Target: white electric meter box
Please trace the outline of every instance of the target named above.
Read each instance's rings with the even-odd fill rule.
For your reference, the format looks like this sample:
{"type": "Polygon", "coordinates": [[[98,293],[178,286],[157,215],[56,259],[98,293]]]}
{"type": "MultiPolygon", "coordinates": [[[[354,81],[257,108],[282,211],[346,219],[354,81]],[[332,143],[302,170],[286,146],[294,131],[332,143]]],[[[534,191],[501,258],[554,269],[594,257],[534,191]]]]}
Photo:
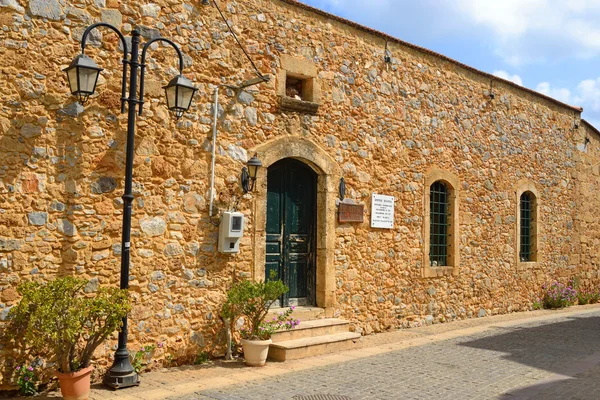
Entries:
{"type": "Polygon", "coordinates": [[[221,223],[219,229],[218,251],[224,253],[239,253],[239,244],[240,240],[243,235],[244,225],[244,214],[237,212],[224,212],[222,216],[221,223]]]}

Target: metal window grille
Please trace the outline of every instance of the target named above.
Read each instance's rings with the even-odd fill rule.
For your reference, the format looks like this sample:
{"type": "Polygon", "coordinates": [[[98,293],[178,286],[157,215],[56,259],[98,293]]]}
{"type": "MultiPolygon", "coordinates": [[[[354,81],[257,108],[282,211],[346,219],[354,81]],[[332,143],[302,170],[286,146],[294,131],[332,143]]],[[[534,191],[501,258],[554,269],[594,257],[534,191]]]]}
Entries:
{"type": "Polygon", "coordinates": [[[519,257],[520,261],[525,262],[532,261],[532,212],[533,202],[532,193],[526,192],[520,196],[520,250],[519,257]]]}
{"type": "Polygon", "coordinates": [[[449,226],[449,195],[447,186],[443,183],[438,181],[432,184],[430,188],[430,252],[429,256],[431,265],[447,266],[449,226]]]}

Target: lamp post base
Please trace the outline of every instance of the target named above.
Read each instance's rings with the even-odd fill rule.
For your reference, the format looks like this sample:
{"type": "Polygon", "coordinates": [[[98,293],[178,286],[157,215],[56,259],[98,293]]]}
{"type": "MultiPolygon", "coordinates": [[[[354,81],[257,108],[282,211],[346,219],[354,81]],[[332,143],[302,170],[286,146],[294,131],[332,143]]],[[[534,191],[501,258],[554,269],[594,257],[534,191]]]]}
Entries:
{"type": "MultiPolygon", "coordinates": [[[[118,349],[115,355],[115,359],[113,364],[104,377],[103,382],[106,385],[114,389],[127,388],[125,387],[137,386],[141,383],[138,375],[132,365],[129,359],[129,354],[126,349],[118,349]]],[[[124,333],[121,331],[120,335],[124,333]]]]}
{"type": "Polygon", "coordinates": [[[111,370],[109,370],[103,379],[103,383],[108,386],[114,389],[119,389],[134,386],[139,386],[140,382],[138,374],[134,371],[125,374],[121,373],[116,373],[111,370]]]}

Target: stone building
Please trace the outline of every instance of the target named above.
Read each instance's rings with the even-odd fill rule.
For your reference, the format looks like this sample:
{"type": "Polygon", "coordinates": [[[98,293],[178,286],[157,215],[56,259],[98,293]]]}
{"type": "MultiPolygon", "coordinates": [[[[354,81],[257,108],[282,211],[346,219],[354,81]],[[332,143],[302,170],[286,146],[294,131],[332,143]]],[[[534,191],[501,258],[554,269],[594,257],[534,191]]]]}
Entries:
{"type": "MultiPolygon", "coordinates": [[[[597,130],[581,119],[581,108],[571,106],[408,43],[291,0],[219,1],[220,8],[258,69],[273,79],[240,92],[221,87],[215,162],[214,216],[210,215],[213,91],[220,84],[236,85],[257,75],[214,6],[199,0],[0,0],[0,130],[0,320],[17,300],[16,285],[25,280],[48,280],[65,273],[90,280],[87,291],[119,283],[126,114],[119,114],[122,57],[117,36],[106,30],[94,31],[86,53],[103,68],[96,94],[83,107],[70,96],[63,71],[77,53],[83,29],[93,22],[106,21],[129,33],[138,25],[145,40],[161,35],[175,41],[185,53],[185,73],[200,89],[189,112],[178,121],[168,114],[161,88],[177,71],[173,49],[161,46],[151,49],[147,70],[145,111],[138,121],[135,147],[131,287],[130,348],[161,342],[154,359],[188,361],[201,350],[218,354],[223,343],[223,325],[218,312],[233,278],[263,279],[274,269],[292,288],[285,302],[318,308],[318,316],[346,318],[355,332],[366,334],[404,327],[531,309],[545,282],[576,277],[584,285],[598,284],[600,227],[597,218],[600,165],[600,137],[597,130]],[[239,254],[218,252],[218,221],[222,211],[240,211],[246,216],[239,254]],[[390,228],[371,227],[373,194],[393,196],[394,208],[390,228]],[[254,153],[262,163],[254,190],[245,194],[239,182],[242,167],[254,153]],[[339,204],[354,211],[353,218],[364,222],[339,222],[339,204]],[[345,200],[340,200],[340,178],[345,178],[345,200]],[[362,217],[355,206],[364,205],[362,217]]],[[[113,341],[98,350],[98,369],[110,365],[113,341]]],[[[15,362],[6,346],[0,348],[3,372],[15,362]]]]}

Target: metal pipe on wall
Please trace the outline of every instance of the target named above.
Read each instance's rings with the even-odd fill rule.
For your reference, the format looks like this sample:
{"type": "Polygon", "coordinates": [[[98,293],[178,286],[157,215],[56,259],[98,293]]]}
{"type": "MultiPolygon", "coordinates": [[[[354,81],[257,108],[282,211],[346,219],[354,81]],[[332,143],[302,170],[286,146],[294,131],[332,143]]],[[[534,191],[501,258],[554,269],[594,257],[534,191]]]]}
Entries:
{"type": "Polygon", "coordinates": [[[239,86],[224,84],[217,85],[214,92],[213,113],[213,125],[212,148],[211,171],[211,176],[209,196],[210,196],[209,207],[209,217],[212,224],[214,202],[214,188],[215,170],[216,148],[217,131],[218,121],[219,91],[220,87],[225,87],[234,90],[236,96],[244,88],[264,82],[269,82],[271,76],[267,75],[245,81],[239,86]]]}
{"type": "Polygon", "coordinates": [[[215,88],[213,108],[214,106],[213,121],[212,151],[211,167],[211,171],[210,194],[209,217],[212,223],[213,212],[214,196],[214,187],[215,169],[216,147],[217,128],[218,120],[218,110],[219,88],[223,85],[219,85],[215,88]]]}

